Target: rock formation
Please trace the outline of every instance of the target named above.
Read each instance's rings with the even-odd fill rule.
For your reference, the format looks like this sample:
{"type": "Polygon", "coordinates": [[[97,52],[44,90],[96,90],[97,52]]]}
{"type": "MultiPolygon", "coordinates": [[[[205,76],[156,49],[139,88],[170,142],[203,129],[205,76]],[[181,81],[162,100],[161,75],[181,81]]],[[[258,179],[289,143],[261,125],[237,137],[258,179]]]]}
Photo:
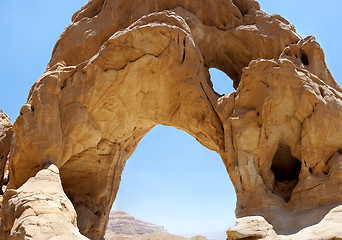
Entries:
{"type": "Polygon", "coordinates": [[[7,239],[9,235],[11,239],[43,239],[62,239],[79,240],[88,238],[81,235],[77,227],[76,214],[75,210],[63,190],[58,169],[54,164],[47,164],[44,168],[37,173],[36,176],[32,177],[16,190],[12,189],[8,189],[5,196],[4,203],[1,209],[1,226],[0,239],[7,239]]]}
{"type": "Polygon", "coordinates": [[[329,212],[319,223],[303,229],[297,233],[285,236],[281,235],[277,235],[273,228],[263,217],[259,216],[246,217],[238,219],[235,226],[230,228],[227,232],[228,240],[249,239],[281,240],[306,239],[304,240],[311,239],[316,240],[325,239],[338,240],[342,239],[342,230],[341,226],[342,218],[342,206],[340,205],[332,209],[329,212]]]}
{"type": "Polygon", "coordinates": [[[225,129],[231,129],[232,135],[232,142],[226,142],[226,149],[228,170],[237,192],[238,200],[236,212],[237,216],[261,215],[272,224],[278,233],[287,234],[296,232],[309,225],[318,223],[331,208],[341,203],[340,187],[341,183],[341,170],[340,166],[342,158],[339,151],[342,145],[339,129],[341,128],[341,92],[325,65],[322,51],[313,37],[300,40],[296,45],[291,45],[284,50],[279,59],[253,61],[244,70],[239,87],[234,95],[234,107],[231,114],[227,120],[225,129]],[[258,204],[252,199],[258,199],[258,204]]]}
{"type": "MultiPolygon", "coordinates": [[[[53,51],[51,60],[46,71],[32,87],[28,99],[14,125],[15,138],[12,142],[10,157],[10,180],[3,205],[12,204],[12,212],[2,208],[1,231],[5,240],[16,234],[16,229],[24,229],[27,236],[35,234],[36,228],[26,228],[25,221],[12,221],[15,217],[23,220],[21,206],[25,201],[34,202],[25,206],[29,212],[35,212],[35,198],[18,198],[23,188],[37,177],[47,164],[58,167],[63,190],[77,212],[77,226],[80,232],[90,239],[101,239],[104,235],[110,211],[118,189],[122,172],[126,162],[143,136],[157,124],[170,125],[187,132],[206,147],[220,154],[236,190],[237,198],[236,217],[262,216],[238,222],[255,228],[255,220],[273,234],[293,235],[293,239],[306,239],[294,233],[303,233],[307,236],[316,233],[315,226],[324,226],[328,229],[342,223],[339,218],[331,219],[341,204],[342,156],[341,124],[342,92],[325,64],[323,51],[313,37],[301,38],[290,23],[278,15],[269,15],[260,10],[259,4],[253,0],[144,0],[91,0],[72,17],[72,21],[59,38],[53,51]],[[208,71],[212,66],[223,71],[234,81],[236,92],[221,96],[213,90],[208,71]]],[[[233,229],[227,232],[233,239],[262,238],[269,235],[251,235],[245,231],[233,229]]],[[[76,220],[52,210],[61,215],[73,235],[76,220]]],[[[40,219],[31,217],[31,225],[41,226],[40,219]]],[[[59,203],[65,198],[60,189],[56,190],[59,203]]],[[[49,216],[50,206],[43,209],[41,215],[49,216]]],[[[332,239],[332,234],[310,239],[332,239]]],[[[42,191],[45,197],[52,193],[42,191]]],[[[73,212],[72,206],[66,212],[73,212]]]]}
{"type": "Polygon", "coordinates": [[[13,132],[13,127],[9,117],[0,110],[0,207],[2,203],[2,197],[3,193],[6,189],[6,188],[8,181],[9,170],[8,169],[8,160],[12,138],[13,132]]]}

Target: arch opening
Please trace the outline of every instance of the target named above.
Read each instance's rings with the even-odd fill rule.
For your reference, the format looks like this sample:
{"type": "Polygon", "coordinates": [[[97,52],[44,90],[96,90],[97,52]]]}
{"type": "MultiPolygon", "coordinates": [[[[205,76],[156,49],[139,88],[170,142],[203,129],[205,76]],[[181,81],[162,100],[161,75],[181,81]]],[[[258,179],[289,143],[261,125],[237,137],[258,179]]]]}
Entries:
{"type": "Polygon", "coordinates": [[[210,75],[210,79],[213,85],[213,88],[215,92],[221,95],[223,95],[229,93],[236,91],[235,90],[233,86],[233,80],[224,72],[216,68],[210,68],[209,71],[210,75]]]}
{"type": "Polygon", "coordinates": [[[226,169],[219,155],[215,152],[204,147],[188,134],[173,127],[158,125],[151,130],[140,142],[137,148],[128,161],[122,174],[122,180],[112,210],[122,210],[139,219],[165,227],[169,233],[186,237],[191,237],[197,235],[203,235],[210,239],[226,239],[226,229],[235,223],[235,212],[236,197],[234,188],[227,175],[226,169]]]}

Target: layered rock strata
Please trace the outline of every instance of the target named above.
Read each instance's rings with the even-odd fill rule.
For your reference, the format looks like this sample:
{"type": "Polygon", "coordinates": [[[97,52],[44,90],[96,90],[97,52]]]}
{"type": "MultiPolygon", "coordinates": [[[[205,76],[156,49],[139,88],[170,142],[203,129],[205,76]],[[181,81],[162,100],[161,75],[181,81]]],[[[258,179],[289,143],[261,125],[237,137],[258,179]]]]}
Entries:
{"type": "MultiPolygon", "coordinates": [[[[274,234],[292,234],[319,223],[335,207],[341,205],[341,151],[342,147],[341,136],[342,91],[330,73],[325,63],[323,51],[313,37],[301,39],[291,24],[278,15],[269,15],[260,10],[259,4],[253,0],[216,1],[192,0],[181,1],[151,0],[142,1],[132,0],[91,0],[72,17],[73,22],[65,30],[57,41],[48,68],[31,89],[27,103],[22,108],[14,126],[15,135],[10,156],[10,180],[4,203],[8,204],[14,196],[10,193],[23,186],[49,163],[57,166],[65,194],[71,201],[77,213],[77,225],[81,233],[91,239],[101,239],[104,235],[111,207],[116,195],[125,163],[145,134],[157,124],[170,125],[187,132],[206,147],[220,154],[236,190],[237,198],[236,216],[241,217],[260,215],[273,226],[274,234]],[[213,90],[208,71],[211,66],[223,71],[233,79],[236,92],[221,96],[213,90]]],[[[7,212],[2,208],[3,215],[11,219],[14,215],[20,217],[21,212],[7,212]]],[[[6,224],[5,239],[11,236],[11,221],[6,224]]],[[[227,232],[236,239],[250,237],[236,234],[227,232]]],[[[34,218],[32,224],[39,224],[34,218]]]]}

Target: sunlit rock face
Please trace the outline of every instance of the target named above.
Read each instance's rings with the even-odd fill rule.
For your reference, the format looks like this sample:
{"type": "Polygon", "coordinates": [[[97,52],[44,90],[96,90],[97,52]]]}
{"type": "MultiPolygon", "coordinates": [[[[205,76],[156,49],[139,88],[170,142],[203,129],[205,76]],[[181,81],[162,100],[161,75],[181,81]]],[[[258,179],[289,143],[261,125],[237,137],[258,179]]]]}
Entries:
{"type": "MultiPolygon", "coordinates": [[[[145,134],[157,124],[172,126],[187,132],[208,148],[220,154],[236,190],[237,198],[236,216],[243,217],[234,229],[227,231],[230,239],[259,238],[294,234],[302,229],[304,235],[293,235],[290,239],[314,239],[315,226],[329,228],[342,224],[336,213],[341,202],[342,145],[341,130],[341,90],[327,68],[322,50],[313,37],[301,39],[291,24],[278,15],[269,15],[261,11],[258,2],[251,0],[184,0],[116,0],[91,0],[73,16],[72,22],[58,39],[46,72],[34,84],[15,124],[10,156],[10,180],[4,203],[21,205],[34,199],[17,198],[13,201],[13,191],[18,191],[49,163],[57,166],[63,189],[77,213],[77,219],[70,222],[85,236],[91,239],[103,239],[110,211],[116,196],[125,163],[145,134]],[[221,96],[213,91],[208,71],[212,66],[223,71],[234,81],[236,92],[221,96]],[[260,227],[261,236],[240,229],[260,227]]],[[[21,216],[22,212],[13,207],[13,211],[2,210],[1,230],[5,239],[12,237],[16,229],[22,229],[27,224],[21,216]],[[6,228],[3,221],[18,218],[16,222],[6,221],[6,228]]],[[[54,214],[48,215],[49,208],[44,208],[42,214],[52,217],[44,226],[54,225],[54,214]]],[[[329,235],[320,234],[324,240],[339,234],[337,230],[329,235]]],[[[36,228],[25,228],[24,235],[32,235],[36,228]]],[[[42,224],[32,217],[31,226],[42,224]]],[[[35,213],[36,203],[26,207],[35,213]]],[[[64,234],[72,234],[72,225],[64,234]]],[[[44,196],[52,193],[41,191],[44,196]]],[[[57,232],[50,237],[59,237],[57,232]]]]}
{"type": "Polygon", "coordinates": [[[30,178],[18,189],[8,189],[5,196],[3,205],[1,209],[1,226],[0,239],[59,239],[82,240],[88,239],[80,234],[77,227],[76,212],[70,200],[68,199],[63,190],[58,169],[54,164],[46,164],[43,169],[38,172],[35,176],[30,178]]]}
{"type": "Polygon", "coordinates": [[[278,59],[252,61],[248,67],[244,69],[240,84],[234,96],[234,108],[226,123],[225,129],[231,129],[231,139],[226,148],[228,170],[237,192],[238,198],[236,213],[238,217],[257,215],[262,216],[271,223],[277,232],[283,234],[295,233],[303,228],[317,223],[335,206],[341,203],[340,187],[341,183],[341,163],[342,157],[340,153],[342,142],[340,137],[342,105],[340,87],[336,84],[325,65],[322,52],[315,40],[310,37],[286,48],[278,59]],[[317,55],[309,55],[316,51],[317,55]],[[320,72],[325,72],[319,77],[320,72]]]}

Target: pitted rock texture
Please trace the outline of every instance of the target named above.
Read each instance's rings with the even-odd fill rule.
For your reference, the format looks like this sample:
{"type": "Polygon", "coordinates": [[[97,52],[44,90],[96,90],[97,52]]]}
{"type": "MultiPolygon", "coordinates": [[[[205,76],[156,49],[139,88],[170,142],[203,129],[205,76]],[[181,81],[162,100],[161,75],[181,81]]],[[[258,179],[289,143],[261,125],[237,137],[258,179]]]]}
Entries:
{"type": "Polygon", "coordinates": [[[243,216],[260,215],[270,222],[278,233],[285,234],[294,233],[305,227],[319,222],[330,209],[332,205],[341,205],[342,197],[340,187],[342,181],[340,168],[342,157],[339,152],[342,145],[340,135],[342,112],[342,95],[339,88],[326,68],[324,61],[320,56],[324,56],[316,41],[310,36],[285,49],[279,59],[253,61],[244,70],[239,87],[233,97],[234,101],[234,108],[227,120],[225,129],[231,129],[232,140],[226,147],[228,171],[236,189],[238,197],[236,212],[237,216],[243,216]],[[297,54],[290,49],[300,49],[302,54],[308,56],[306,61],[302,63],[289,60],[297,54]],[[327,78],[318,78],[319,69],[325,69],[327,73],[327,78]],[[284,218],[290,220],[284,225],[284,218]],[[318,55],[308,55],[316,51],[318,55]]]}
{"type": "MultiPolygon", "coordinates": [[[[91,0],[72,17],[73,21],[64,31],[57,42],[47,69],[31,89],[27,103],[23,106],[14,125],[15,136],[10,153],[10,174],[9,191],[14,191],[22,186],[48,163],[54,163],[59,169],[64,192],[71,201],[77,213],[77,224],[81,233],[91,239],[103,239],[111,207],[115,199],[124,166],[139,142],[149,130],[158,124],[168,125],[186,131],[206,147],[220,154],[236,190],[237,198],[236,216],[241,217],[260,215],[271,225],[277,234],[292,234],[319,223],[331,209],[340,205],[342,201],[341,186],[342,139],[341,134],[342,92],[325,64],[323,51],[313,37],[302,39],[291,24],[278,15],[269,15],[260,10],[259,4],[253,0],[174,0],[91,0]],[[208,71],[210,67],[219,68],[233,79],[236,92],[221,96],[213,90],[208,71]]],[[[21,213],[5,212],[10,218],[21,213]]],[[[7,230],[5,239],[11,236],[12,232],[7,230]]],[[[12,200],[8,196],[4,205],[12,200]]]]}

